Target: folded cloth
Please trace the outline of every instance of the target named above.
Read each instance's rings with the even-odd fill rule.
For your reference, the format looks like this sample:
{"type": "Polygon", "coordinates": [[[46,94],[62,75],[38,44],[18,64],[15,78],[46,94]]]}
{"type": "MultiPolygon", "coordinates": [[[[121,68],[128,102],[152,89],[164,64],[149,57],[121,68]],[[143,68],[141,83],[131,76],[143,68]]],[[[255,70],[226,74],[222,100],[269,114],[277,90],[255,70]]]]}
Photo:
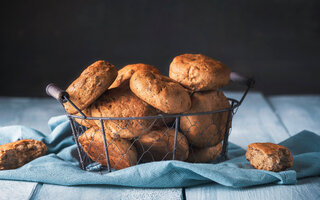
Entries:
{"type": "Polygon", "coordinates": [[[109,173],[101,173],[85,171],[79,168],[79,163],[77,159],[76,146],[73,140],[72,134],[67,116],[52,117],[49,121],[49,126],[52,130],[51,134],[47,136],[33,129],[21,126],[12,126],[0,128],[0,145],[22,139],[35,139],[43,142],[48,146],[48,151],[47,155],[34,160],[17,169],[0,171],[0,179],[32,181],[46,183],[62,185],[76,185],[99,184],[154,188],[173,187],[184,187],[213,182],[232,187],[244,187],[269,183],[286,184],[294,184],[300,178],[320,175],[320,136],[308,131],[303,131],[296,135],[284,141],[280,144],[288,148],[292,152],[294,161],[293,167],[285,171],[279,172],[273,172],[261,170],[257,170],[250,166],[244,155],[245,151],[236,145],[230,144],[228,150],[229,160],[216,164],[195,164],[178,161],[166,161],[147,163],[138,165],[109,173]]]}

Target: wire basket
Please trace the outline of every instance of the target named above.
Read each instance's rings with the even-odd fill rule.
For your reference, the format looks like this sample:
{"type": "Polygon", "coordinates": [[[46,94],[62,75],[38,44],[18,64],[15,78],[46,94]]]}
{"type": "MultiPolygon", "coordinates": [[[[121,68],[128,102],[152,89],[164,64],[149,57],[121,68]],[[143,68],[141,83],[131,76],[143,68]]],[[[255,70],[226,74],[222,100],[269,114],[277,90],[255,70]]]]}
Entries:
{"type": "Polygon", "coordinates": [[[135,117],[87,117],[69,98],[68,93],[60,89],[55,84],[49,84],[46,89],[47,94],[55,98],[62,104],[68,102],[79,112],[73,115],[66,113],[69,119],[72,130],[73,138],[77,145],[77,151],[79,158],[80,167],[84,170],[91,171],[105,171],[109,172],[146,162],[168,160],[178,160],[194,162],[203,162],[203,157],[209,158],[212,163],[220,162],[227,159],[227,152],[228,140],[231,129],[232,118],[245,98],[249,90],[254,84],[254,79],[250,78],[246,78],[232,71],[230,77],[231,81],[247,86],[240,100],[228,98],[231,107],[224,109],[205,112],[172,114],[160,114],[151,116],[135,117]],[[193,131],[208,132],[220,137],[220,142],[213,147],[200,149],[188,144],[185,134],[193,131]],[[117,136],[124,135],[128,139],[122,139],[117,136]]]}

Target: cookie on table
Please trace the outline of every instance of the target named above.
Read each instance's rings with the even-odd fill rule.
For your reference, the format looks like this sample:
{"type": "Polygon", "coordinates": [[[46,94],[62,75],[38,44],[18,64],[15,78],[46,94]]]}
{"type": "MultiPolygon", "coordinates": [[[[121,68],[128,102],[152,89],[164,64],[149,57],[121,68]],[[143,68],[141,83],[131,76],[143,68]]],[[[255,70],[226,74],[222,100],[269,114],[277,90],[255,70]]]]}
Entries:
{"type": "MultiPolygon", "coordinates": [[[[96,101],[90,106],[91,112],[91,116],[94,117],[141,117],[157,115],[158,111],[150,105],[145,102],[136,96],[130,89],[127,84],[123,84],[116,88],[111,89],[106,92],[96,101]]],[[[104,128],[110,132],[111,137],[116,138],[121,137],[119,138],[131,139],[140,135],[148,131],[152,127],[155,122],[155,119],[140,119],[134,120],[103,120],[104,128]]],[[[100,128],[101,126],[100,121],[94,120],[100,128]]]]}
{"type": "MultiPolygon", "coordinates": [[[[129,167],[135,165],[137,162],[137,153],[135,147],[131,145],[130,141],[123,139],[117,139],[111,138],[108,132],[105,132],[106,139],[110,164],[110,167],[116,169],[121,169],[129,167]]],[[[82,148],[90,158],[94,161],[99,163],[104,166],[107,166],[107,163],[105,149],[103,136],[101,130],[93,128],[90,128],[81,135],[78,139],[79,143],[80,143],[82,148]]]]}
{"type": "MultiPolygon", "coordinates": [[[[66,90],[70,97],[70,100],[81,110],[86,108],[104,93],[113,82],[117,76],[117,69],[111,64],[103,60],[99,60],[92,64],[84,70],[78,78],[74,81],[71,84],[66,90]]],[[[69,114],[74,114],[78,112],[69,102],[65,102],[64,106],[66,110],[69,114]]]]}
{"type": "MultiPolygon", "coordinates": [[[[152,131],[139,137],[134,143],[137,148],[138,152],[138,159],[144,162],[155,161],[167,160],[171,160],[173,155],[174,145],[175,129],[160,128],[162,129],[152,131]]],[[[188,158],[189,150],[189,146],[188,142],[186,138],[182,133],[178,132],[177,134],[176,155],[175,159],[183,161],[188,158]]]]}
{"type": "MultiPolygon", "coordinates": [[[[184,116],[180,118],[180,126],[181,130],[187,138],[190,144],[196,147],[201,148],[214,146],[221,142],[224,138],[224,137],[228,115],[228,112],[219,112],[219,113],[199,115],[184,116]]],[[[192,113],[212,111],[225,109],[230,108],[229,101],[221,91],[206,91],[204,92],[197,92],[192,95],[191,100],[191,108],[186,113],[192,113]]],[[[229,125],[230,127],[231,121],[229,125]]]]}
{"type": "Polygon", "coordinates": [[[248,148],[246,154],[245,153],[247,159],[254,168],[259,169],[278,172],[284,170],[293,166],[293,158],[290,152],[286,147],[279,145],[271,143],[253,143],[249,145],[248,144],[248,148]]]}
{"type": "Polygon", "coordinates": [[[220,143],[216,145],[211,147],[201,148],[191,147],[189,152],[189,156],[187,160],[187,162],[198,163],[203,163],[210,162],[217,159],[220,155],[222,151],[222,143],[220,143]]]}
{"type": "Polygon", "coordinates": [[[151,71],[154,73],[160,74],[160,71],[155,67],[151,65],[140,63],[136,63],[138,64],[133,64],[127,65],[118,71],[118,76],[109,88],[109,89],[118,87],[119,86],[131,78],[131,77],[136,71],[141,70],[151,71]]]}
{"type": "Polygon", "coordinates": [[[191,107],[191,102],[190,97],[188,91],[184,88],[178,83],[168,77],[148,71],[142,70],[135,72],[132,76],[130,80],[130,88],[134,94],[149,104],[165,113],[171,114],[175,113],[179,113],[187,111],[191,107]]]}
{"type": "Polygon", "coordinates": [[[175,80],[184,86],[194,91],[215,90],[224,86],[228,84],[230,79],[230,71],[228,67],[219,61],[213,59],[207,56],[200,54],[184,54],[178,56],[174,58],[170,65],[169,72],[169,77],[175,80]]]}
{"type": "Polygon", "coordinates": [[[47,148],[45,144],[40,141],[29,139],[25,139],[2,145],[0,145],[0,170],[15,169],[22,166],[27,163],[37,158],[46,154],[47,150],[47,148]]]}

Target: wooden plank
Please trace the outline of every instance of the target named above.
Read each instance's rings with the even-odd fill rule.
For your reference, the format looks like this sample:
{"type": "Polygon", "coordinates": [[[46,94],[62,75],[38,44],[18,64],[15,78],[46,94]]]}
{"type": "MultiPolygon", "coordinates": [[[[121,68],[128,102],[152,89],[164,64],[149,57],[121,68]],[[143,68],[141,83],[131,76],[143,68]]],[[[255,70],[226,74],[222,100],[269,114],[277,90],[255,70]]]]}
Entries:
{"type": "MultiPolygon", "coordinates": [[[[234,117],[232,131],[230,137],[230,141],[246,149],[247,145],[253,142],[271,142],[278,143],[286,139],[290,136],[286,129],[279,118],[274,112],[268,102],[261,93],[249,93],[245,100],[234,117]]],[[[259,186],[255,187],[234,189],[215,184],[210,184],[203,186],[194,187],[186,189],[186,198],[189,199],[284,199],[291,199],[290,196],[294,199],[304,199],[302,197],[306,197],[305,199],[318,199],[316,198],[312,198],[320,194],[316,192],[312,189],[319,189],[319,177],[305,181],[299,181],[298,185],[289,186],[279,185],[259,186]],[[298,193],[300,195],[294,195],[298,193]]],[[[238,99],[242,94],[239,93],[227,93],[227,96],[238,99]]]]}
{"type": "Polygon", "coordinates": [[[294,185],[270,185],[236,189],[214,184],[207,185],[195,187],[186,190],[186,195],[187,199],[193,199],[191,200],[202,199],[206,200],[209,199],[214,199],[229,200],[237,199],[241,200],[256,199],[262,200],[264,199],[268,200],[273,199],[280,199],[301,200],[320,199],[320,177],[315,177],[313,178],[308,178],[299,180],[298,184],[294,185]]]}
{"type": "MultiPolygon", "coordinates": [[[[34,199],[57,199],[57,194],[60,195],[58,199],[89,199],[93,198],[100,199],[182,199],[182,188],[172,189],[148,189],[130,188],[101,186],[90,186],[68,187],[45,184],[37,189],[32,197],[34,199]]],[[[0,122],[0,126],[13,125],[17,124],[24,125],[34,128],[48,134],[49,130],[47,124],[50,117],[57,115],[64,114],[62,107],[57,101],[51,98],[12,98],[0,97],[0,111],[1,115],[0,122]]],[[[32,194],[33,190],[38,183],[9,181],[2,181],[2,187],[0,187],[0,199],[10,199],[10,195],[13,197],[22,197],[20,198],[11,198],[14,199],[28,199],[32,194]],[[15,195],[11,195],[14,190],[15,195]]]]}
{"type": "Polygon", "coordinates": [[[37,183],[33,182],[16,181],[0,180],[0,186],[1,184],[0,191],[0,200],[18,200],[16,199],[22,200],[26,199],[26,200],[30,199],[31,196],[33,192],[36,187],[37,183]]]}
{"type": "Polygon", "coordinates": [[[58,115],[64,114],[63,108],[55,99],[51,98],[20,98],[0,97],[0,126],[17,125],[24,125],[38,130],[42,132],[47,134],[50,132],[47,123],[50,117],[58,115]]]}
{"type": "MultiPolygon", "coordinates": [[[[260,93],[250,93],[234,118],[232,133],[230,137],[230,141],[244,148],[251,142],[262,141],[279,142],[285,139],[289,136],[279,122],[263,97],[260,93]],[[268,135],[271,133],[276,133],[276,135],[268,135]]],[[[121,198],[133,199],[131,198],[148,199],[156,198],[159,199],[182,199],[182,189],[143,189],[103,186],[88,186],[68,187],[44,184],[36,195],[37,199],[48,199],[49,197],[56,198],[56,194],[63,194],[67,191],[73,191],[68,195],[82,193],[76,198],[92,196],[92,194],[98,194],[93,197],[107,197],[116,199],[121,198]]],[[[51,113],[53,115],[63,113],[61,106],[53,99],[33,99],[7,98],[0,98],[0,113],[6,113],[6,118],[0,118],[0,125],[19,124],[21,120],[24,125],[31,126],[39,130],[44,130],[48,126],[39,125],[34,119],[37,118],[44,121],[46,125],[51,113]],[[45,115],[40,111],[46,110],[45,115]],[[12,102],[8,104],[2,102],[12,102]],[[39,109],[35,113],[34,109],[39,109]]],[[[295,193],[300,192],[305,196],[311,199],[315,199],[313,195],[319,195],[311,191],[319,190],[318,185],[319,180],[315,179],[309,183],[299,182],[298,187],[276,185],[268,186],[274,189],[267,189],[264,187],[257,187],[246,189],[237,189],[234,193],[232,189],[213,184],[202,187],[191,188],[186,190],[186,197],[192,200],[195,194],[205,192],[203,197],[196,197],[202,199],[208,199],[208,194],[211,198],[214,196],[221,197],[227,197],[229,193],[231,199],[233,194],[239,198],[240,193],[244,197],[252,196],[257,198],[261,198],[265,197],[267,193],[282,194],[284,190],[290,193],[290,189],[286,189],[292,187],[291,193],[295,193]]],[[[27,191],[32,191],[36,184],[32,183],[24,182],[17,184],[12,181],[4,181],[1,188],[15,188],[15,193],[29,197],[30,192],[20,192],[19,188],[21,184],[24,191],[26,188],[25,184],[33,184],[32,189],[27,191]]],[[[242,95],[239,93],[227,93],[228,97],[238,98],[242,95]]],[[[1,194],[5,197],[10,195],[11,190],[3,190],[8,192],[3,193],[0,189],[1,194]]],[[[274,105],[273,96],[270,102],[274,105]]],[[[71,199],[66,193],[66,199],[71,199]]],[[[277,197],[275,195],[267,198],[277,197]]],[[[23,197],[18,199],[24,199],[23,197]]]]}
{"type": "MultiPolygon", "coordinates": [[[[18,98],[0,97],[0,126],[15,125],[25,125],[39,130],[45,133],[49,133],[49,129],[47,123],[49,118],[56,115],[63,114],[63,110],[57,101],[53,99],[47,98],[18,98]]],[[[37,185],[37,183],[33,182],[16,181],[4,180],[0,180],[1,187],[0,188],[0,199],[7,200],[14,199],[12,200],[21,199],[29,199],[37,185]]]]}
{"type": "Polygon", "coordinates": [[[309,130],[318,134],[320,134],[320,95],[305,95],[301,96],[291,95],[290,96],[286,95],[287,96],[273,96],[268,98],[270,101],[277,115],[278,115],[290,134],[290,135],[294,135],[298,133],[303,130],[309,130]]]}
{"type": "MultiPolygon", "coordinates": [[[[264,141],[279,142],[289,136],[281,126],[273,125],[273,121],[277,121],[276,117],[268,106],[268,105],[261,93],[250,93],[246,100],[239,110],[233,121],[234,124],[230,140],[236,144],[245,147],[251,142],[264,141]],[[269,125],[267,128],[261,125],[261,121],[256,117],[257,115],[270,120],[266,123],[270,123],[274,126],[269,125]],[[270,136],[269,131],[274,132],[278,132],[278,137],[275,138],[270,136]],[[243,140],[244,136],[250,140],[243,140]],[[252,137],[253,133],[257,137],[252,137]],[[255,130],[253,132],[249,130],[255,130]]],[[[78,197],[96,194],[98,198],[101,194],[105,194],[107,197],[111,197],[115,196],[115,199],[128,197],[130,199],[136,197],[133,195],[139,195],[139,199],[153,197],[157,199],[161,197],[166,199],[170,198],[169,196],[176,198],[181,198],[182,193],[182,189],[141,189],[117,187],[96,187],[91,186],[83,187],[67,187],[44,184],[39,193],[39,198],[55,198],[58,190],[69,199],[71,197],[78,197]],[[73,196],[74,193],[82,195],[77,196],[73,196]],[[114,194],[125,195],[123,196],[118,196],[114,194]],[[175,195],[171,195],[172,191],[175,195]],[[69,190],[72,193],[68,193],[69,190]]],[[[233,98],[240,98],[242,93],[228,93],[227,95],[233,98]]]]}
{"type": "Polygon", "coordinates": [[[38,199],[53,200],[57,199],[62,200],[76,200],[99,199],[103,199],[114,200],[120,199],[129,200],[133,199],[146,200],[153,199],[162,200],[178,200],[182,199],[182,189],[171,188],[167,189],[157,189],[135,188],[124,187],[108,186],[75,186],[71,187],[55,185],[48,184],[44,184],[39,192],[34,199],[38,199]]]}
{"type": "MultiPolygon", "coordinates": [[[[248,94],[241,106],[239,108],[233,119],[232,126],[232,131],[230,137],[230,142],[240,146],[246,150],[248,144],[255,142],[271,142],[278,143],[286,139],[290,136],[282,125],[278,118],[275,114],[262,94],[257,92],[253,92],[248,94]]],[[[238,99],[242,96],[242,93],[226,92],[226,96],[233,98],[238,99]]]]}

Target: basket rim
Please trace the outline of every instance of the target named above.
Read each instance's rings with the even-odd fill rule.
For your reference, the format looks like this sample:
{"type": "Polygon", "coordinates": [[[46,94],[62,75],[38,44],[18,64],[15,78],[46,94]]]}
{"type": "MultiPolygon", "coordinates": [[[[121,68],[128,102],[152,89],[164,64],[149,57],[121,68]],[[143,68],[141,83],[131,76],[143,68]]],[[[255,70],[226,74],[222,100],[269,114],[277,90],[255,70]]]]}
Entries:
{"type": "Polygon", "coordinates": [[[229,108],[217,110],[203,112],[187,113],[167,114],[161,114],[149,116],[133,117],[88,117],[84,115],[82,116],[80,112],[80,116],[66,113],[67,116],[73,118],[83,119],[88,120],[131,120],[150,119],[154,119],[171,118],[175,118],[187,116],[203,115],[219,113],[223,112],[227,112],[232,111],[240,106],[240,101],[232,98],[226,98],[231,102],[231,106],[229,108]]]}

